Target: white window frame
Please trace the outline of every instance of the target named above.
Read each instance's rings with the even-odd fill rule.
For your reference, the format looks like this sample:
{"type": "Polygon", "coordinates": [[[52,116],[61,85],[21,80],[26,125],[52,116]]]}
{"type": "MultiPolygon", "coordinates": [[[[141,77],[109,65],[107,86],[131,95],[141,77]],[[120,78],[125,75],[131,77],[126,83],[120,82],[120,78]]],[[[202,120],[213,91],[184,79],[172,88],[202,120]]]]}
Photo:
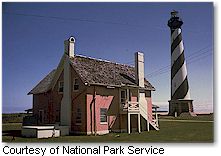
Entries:
{"type": "Polygon", "coordinates": [[[100,108],[100,124],[107,124],[108,123],[107,120],[107,108],[100,108]],[[106,119],[106,121],[101,121],[104,116],[106,119]],[[105,114],[102,114],[102,110],[106,110],[105,114]]]}
{"type": "Polygon", "coordinates": [[[121,110],[125,109],[127,107],[127,93],[126,89],[121,89],[120,92],[120,109],[123,109],[121,110]],[[122,92],[124,92],[123,96],[124,94],[124,97],[122,97],[122,96],[122,92]],[[125,108],[124,108],[124,107],[125,107],[125,108]]]}
{"type": "Polygon", "coordinates": [[[59,81],[58,84],[58,91],[59,93],[63,93],[64,91],[64,81],[59,81]],[[60,91],[61,87],[62,86],[63,88],[62,91],[60,91]],[[63,86],[61,84],[63,83],[63,86]]]}
{"type": "Polygon", "coordinates": [[[79,83],[79,79],[78,78],[74,78],[73,81],[73,91],[77,92],[78,90],[79,92],[79,87],[80,87],[79,83]],[[76,88],[75,90],[75,86],[78,86],[77,90],[76,88]]]}
{"type": "Polygon", "coordinates": [[[121,90],[120,93],[120,102],[122,103],[126,103],[127,97],[127,95],[126,90],[121,90]],[[124,92],[123,96],[124,94],[124,97],[122,97],[122,96],[122,92],[124,92]]]}

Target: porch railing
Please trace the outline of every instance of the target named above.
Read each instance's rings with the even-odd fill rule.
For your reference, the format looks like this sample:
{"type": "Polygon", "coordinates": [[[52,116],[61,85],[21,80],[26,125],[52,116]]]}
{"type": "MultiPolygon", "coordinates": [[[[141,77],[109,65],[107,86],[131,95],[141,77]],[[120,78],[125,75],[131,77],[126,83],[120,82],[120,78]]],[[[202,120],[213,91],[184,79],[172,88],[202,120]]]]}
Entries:
{"type": "Polygon", "coordinates": [[[129,102],[121,103],[121,110],[124,111],[139,111],[139,103],[138,102],[128,101],[129,102]]]}
{"type": "Polygon", "coordinates": [[[129,108],[128,106],[128,111],[139,111],[139,103],[138,102],[134,102],[130,101],[128,102],[129,108]]]}

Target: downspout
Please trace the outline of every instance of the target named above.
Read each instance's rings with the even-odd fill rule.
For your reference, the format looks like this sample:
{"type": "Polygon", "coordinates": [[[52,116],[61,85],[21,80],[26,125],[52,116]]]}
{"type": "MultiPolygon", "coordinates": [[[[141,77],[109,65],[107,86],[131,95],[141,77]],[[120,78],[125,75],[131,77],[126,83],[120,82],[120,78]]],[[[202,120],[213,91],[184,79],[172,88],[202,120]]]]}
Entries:
{"type": "Polygon", "coordinates": [[[90,103],[90,124],[91,128],[90,126],[91,130],[91,135],[93,132],[93,128],[92,121],[93,123],[92,116],[92,103],[90,103]]]}
{"type": "Polygon", "coordinates": [[[121,102],[120,97],[121,99],[120,95],[121,97],[121,90],[119,88],[118,91],[119,99],[118,97],[119,101],[120,104],[118,108],[119,112],[119,129],[121,133],[121,102]]]}
{"type": "Polygon", "coordinates": [[[97,131],[96,122],[96,94],[95,85],[94,88],[94,99],[93,97],[94,103],[94,127],[95,137],[97,135],[97,131]]]}
{"type": "Polygon", "coordinates": [[[90,104],[90,126],[91,134],[95,134],[94,133],[96,129],[95,128],[96,124],[96,120],[95,116],[96,118],[95,111],[95,102],[96,96],[95,87],[94,85],[93,98],[90,104]],[[94,108],[94,115],[92,114],[93,110],[94,108]],[[94,124],[94,129],[93,126],[93,122],[94,124]],[[94,118],[94,122],[93,120],[94,118]]]}

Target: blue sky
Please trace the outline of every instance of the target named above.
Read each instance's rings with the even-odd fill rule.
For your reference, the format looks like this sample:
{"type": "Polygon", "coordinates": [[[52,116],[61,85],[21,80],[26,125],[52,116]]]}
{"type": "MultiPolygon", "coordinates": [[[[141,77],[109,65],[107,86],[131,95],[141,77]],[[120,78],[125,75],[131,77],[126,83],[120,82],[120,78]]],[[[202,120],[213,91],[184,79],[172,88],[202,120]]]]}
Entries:
{"type": "Polygon", "coordinates": [[[27,94],[41,79],[57,66],[63,53],[63,41],[72,35],[76,37],[76,54],[134,65],[134,52],[139,51],[144,52],[145,58],[145,74],[148,80],[155,86],[156,90],[153,94],[153,103],[160,105],[163,108],[167,108],[170,97],[170,31],[167,22],[170,17],[170,13],[173,9],[178,10],[184,23],[182,27],[185,50],[185,54],[187,62],[188,76],[191,96],[194,101],[194,107],[196,111],[211,111],[213,102],[213,3],[207,3],[132,3],[48,3],[30,3],[3,3],[2,27],[3,77],[3,112],[19,112],[32,107],[32,96],[27,94]]]}

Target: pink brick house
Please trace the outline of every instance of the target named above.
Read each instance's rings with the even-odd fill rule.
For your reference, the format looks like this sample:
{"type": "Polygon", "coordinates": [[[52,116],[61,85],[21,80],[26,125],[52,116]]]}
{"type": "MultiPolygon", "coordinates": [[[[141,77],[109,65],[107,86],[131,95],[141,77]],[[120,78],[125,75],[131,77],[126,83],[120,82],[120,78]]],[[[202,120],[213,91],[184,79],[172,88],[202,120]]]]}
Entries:
{"type": "Polygon", "coordinates": [[[72,37],[65,41],[65,51],[57,68],[53,70],[44,78],[27,94],[33,94],[33,114],[37,117],[39,125],[44,124],[53,124],[66,127],[70,133],[87,134],[105,134],[111,131],[116,132],[127,132],[149,130],[151,127],[159,131],[158,121],[153,118],[152,111],[152,105],[151,92],[156,89],[144,78],[144,54],[139,52],[135,53],[135,67],[103,60],[82,56],[76,55],[74,49],[75,39],[72,37]]]}

